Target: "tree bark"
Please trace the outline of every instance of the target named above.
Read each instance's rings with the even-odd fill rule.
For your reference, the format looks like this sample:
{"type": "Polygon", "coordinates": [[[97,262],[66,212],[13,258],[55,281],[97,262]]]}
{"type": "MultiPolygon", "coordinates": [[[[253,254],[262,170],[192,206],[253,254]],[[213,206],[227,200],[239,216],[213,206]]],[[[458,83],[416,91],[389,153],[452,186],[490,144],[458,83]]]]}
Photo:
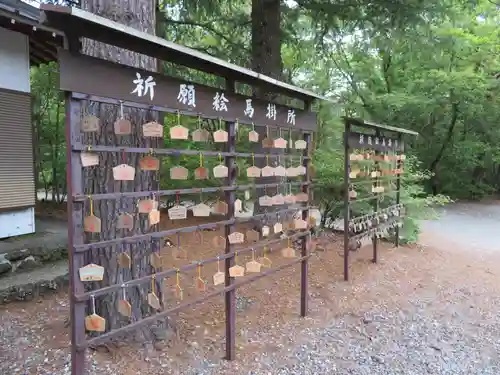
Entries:
{"type": "MultiPolygon", "coordinates": [[[[139,171],[139,154],[102,153],[99,167],[86,172],[84,177],[86,194],[92,194],[117,191],[157,191],[159,184],[159,173],[139,171]],[[112,168],[124,162],[136,168],[135,181],[117,182],[113,181],[112,168]]],[[[88,263],[95,263],[105,267],[106,272],[103,284],[119,284],[129,280],[152,274],[153,270],[149,263],[149,256],[154,249],[159,250],[160,241],[144,241],[131,245],[117,245],[89,251],[88,263]],[[128,252],[132,260],[132,270],[118,268],[117,257],[120,252],[128,252]]],[[[132,122],[133,132],[128,136],[118,136],[114,134],[113,123],[119,118],[121,109],[117,106],[90,103],[85,110],[100,117],[101,130],[99,134],[90,136],[89,142],[104,145],[119,145],[131,147],[161,147],[162,141],[145,140],[142,135],[142,124],[154,120],[159,121],[158,114],[151,111],[123,108],[124,116],[132,122]]],[[[123,199],[119,201],[95,201],[93,213],[101,219],[102,232],[99,239],[103,240],[157,231],[157,225],[150,228],[145,218],[137,216],[137,199],[123,199]],[[116,218],[121,211],[133,214],[135,218],[135,228],[131,232],[116,229],[116,218]]],[[[150,0],[82,0],[82,8],[98,15],[149,33],[155,34],[155,3],[150,0]]],[[[151,71],[156,71],[157,65],[156,59],[86,39],[82,43],[82,53],[110,61],[151,71]]],[[[120,292],[101,299],[96,299],[96,311],[107,320],[106,329],[114,329],[130,323],[117,312],[116,305],[124,292],[120,292]]],[[[151,288],[150,282],[138,287],[128,288],[125,292],[127,299],[132,305],[133,322],[153,313],[145,300],[151,288]]],[[[149,342],[153,339],[150,327],[139,331],[135,338],[140,341],[149,342]]],[[[159,282],[155,289],[161,299],[159,282]]]]}
{"type": "MultiPolygon", "coordinates": [[[[276,79],[281,79],[283,70],[281,50],[282,39],[281,24],[281,7],[280,0],[252,0],[252,9],[251,13],[252,25],[252,69],[257,72],[261,73],[276,79]]],[[[255,89],[254,96],[260,99],[267,100],[271,100],[275,97],[267,95],[263,90],[255,89]]],[[[273,183],[277,180],[275,177],[261,177],[256,180],[256,184],[273,183]]],[[[261,141],[266,135],[266,127],[255,127],[261,141]]],[[[270,149],[263,149],[260,142],[255,148],[255,153],[270,153],[270,149]]],[[[256,165],[260,168],[264,167],[266,162],[264,158],[256,159],[256,165]]],[[[258,213],[262,213],[264,210],[258,203],[257,199],[254,210],[258,213]]],[[[258,189],[256,193],[260,196],[264,195],[263,189],[258,189]]],[[[253,225],[260,227],[261,223],[260,221],[253,225]]],[[[266,194],[271,195],[270,190],[266,194]]],[[[272,150],[274,154],[277,150],[272,150]]]]}

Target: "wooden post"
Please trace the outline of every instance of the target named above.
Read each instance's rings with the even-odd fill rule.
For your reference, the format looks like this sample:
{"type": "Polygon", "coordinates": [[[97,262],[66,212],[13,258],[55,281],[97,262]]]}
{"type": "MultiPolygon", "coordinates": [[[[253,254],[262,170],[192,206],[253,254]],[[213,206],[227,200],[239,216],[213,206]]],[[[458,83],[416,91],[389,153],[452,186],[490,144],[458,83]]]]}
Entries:
{"type": "Polygon", "coordinates": [[[350,163],[349,156],[349,146],[348,142],[350,130],[350,124],[347,119],[345,122],[344,135],[344,230],[344,280],[348,282],[349,276],[349,231],[350,209],[349,186],[350,185],[349,176],[350,163]]]}
{"type": "MultiPolygon", "coordinates": [[[[236,289],[225,292],[226,337],[226,360],[235,360],[236,310],[236,289]]],[[[228,171],[227,186],[234,186],[236,181],[236,175],[237,173],[235,159],[233,156],[226,156],[225,161],[228,171]]],[[[236,138],[236,128],[234,122],[226,122],[226,130],[228,134],[227,152],[235,152],[236,138]]],[[[234,219],[235,215],[235,207],[236,192],[233,190],[225,193],[225,198],[228,205],[228,210],[227,219],[234,219]]],[[[229,270],[234,264],[234,258],[230,257],[225,259],[225,287],[229,286],[234,282],[229,274],[229,270]]],[[[226,254],[233,252],[233,247],[229,242],[229,236],[234,230],[235,224],[225,225],[226,246],[225,250],[226,254]]],[[[226,88],[229,93],[235,93],[235,85],[234,81],[226,81],[226,88]]]]}
{"type": "MultiPolygon", "coordinates": [[[[301,317],[305,317],[307,315],[308,307],[308,258],[304,258],[301,263],[301,304],[300,313],[301,317]]],[[[306,174],[304,180],[307,184],[303,186],[302,191],[309,195],[308,205],[310,205],[310,175],[309,167],[310,161],[308,157],[303,160],[303,165],[306,169],[306,174]]],[[[309,253],[309,236],[303,236],[301,243],[301,256],[306,257],[309,253]]],[[[304,156],[311,157],[311,144],[310,146],[311,138],[311,133],[305,133],[303,138],[306,143],[306,148],[303,153],[304,156]]],[[[302,210],[302,219],[306,221],[309,228],[309,209],[302,210]]]]}
{"type": "MultiPolygon", "coordinates": [[[[397,192],[396,193],[396,204],[400,204],[400,200],[401,180],[401,174],[397,174],[396,188],[397,192]]],[[[395,233],[395,247],[399,247],[400,243],[400,239],[399,234],[400,234],[400,230],[399,226],[396,226],[395,233]]],[[[403,138],[402,133],[398,133],[398,142],[401,148],[403,145],[403,138]]],[[[401,169],[402,164],[401,160],[398,160],[396,164],[396,169],[401,169]]]]}
{"type": "MultiPolygon", "coordinates": [[[[373,252],[372,262],[377,264],[378,258],[378,239],[376,234],[372,236],[373,252]]],[[[374,207],[375,213],[378,213],[380,207],[379,197],[376,192],[375,197],[375,202],[374,207]]],[[[376,160],[375,163],[375,169],[378,173],[380,171],[380,167],[379,169],[380,164],[378,160],[376,160]]],[[[378,183],[380,180],[378,175],[375,179],[375,186],[378,186],[378,183]]],[[[375,137],[379,138],[380,136],[380,132],[377,128],[375,137]]],[[[380,151],[375,151],[376,158],[380,155],[380,151]]]]}

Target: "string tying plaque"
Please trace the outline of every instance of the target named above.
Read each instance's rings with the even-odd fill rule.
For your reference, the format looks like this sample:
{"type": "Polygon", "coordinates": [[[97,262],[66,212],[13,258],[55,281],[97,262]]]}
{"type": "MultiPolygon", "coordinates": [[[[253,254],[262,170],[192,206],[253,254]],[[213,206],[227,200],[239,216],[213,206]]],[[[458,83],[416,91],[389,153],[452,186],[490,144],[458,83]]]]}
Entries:
{"type": "Polygon", "coordinates": [[[175,293],[176,297],[180,300],[183,300],[183,290],[180,283],[180,269],[176,269],[176,278],[175,293]]]}
{"type": "Polygon", "coordinates": [[[202,277],[202,265],[200,262],[197,267],[197,272],[196,287],[199,292],[205,292],[206,288],[206,283],[204,279],[202,277]]]}

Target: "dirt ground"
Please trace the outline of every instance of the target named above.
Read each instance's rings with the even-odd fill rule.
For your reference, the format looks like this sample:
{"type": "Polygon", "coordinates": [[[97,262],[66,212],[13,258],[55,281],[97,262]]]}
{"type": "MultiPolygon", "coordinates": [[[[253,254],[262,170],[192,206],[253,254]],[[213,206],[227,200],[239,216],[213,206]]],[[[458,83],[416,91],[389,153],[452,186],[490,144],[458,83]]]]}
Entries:
{"type": "MultiPolygon", "coordinates": [[[[396,249],[385,243],[379,252],[379,265],[371,264],[371,249],[366,247],[351,255],[351,280],[345,283],[342,278],[343,259],[340,251],[342,244],[338,237],[321,239],[323,251],[319,251],[311,258],[309,279],[310,293],[309,316],[303,319],[299,318],[300,270],[298,265],[261,279],[237,290],[237,360],[230,363],[220,359],[224,354],[224,308],[222,295],[174,315],[179,336],[152,353],[139,346],[124,346],[112,353],[98,350],[88,352],[90,374],[143,375],[178,374],[276,374],[272,369],[283,364],[275,362],[262,369],[268,357],[280,362],[304,337],[304,332],[323,327],[330,321],[349,315],[359,322],[367,312],[383,305],[396,310],[404,308],[410,297],[416,295],[447,300],[457,297],[447,289],[466,282],[475,285],[481,283],[484,293],[499,293],[499,272],[497,254],[478,256],[467,251],[433,247],[404,247],[396,249]]],[[[69,374],[69,331],[65,324],[68,313],[67,295],[62,293],[51,298],[35,302],[11,304],[0,309],[0,374],[69,374]]],[[[212,237],[221,233],[204,231],[202,239],[189,233],[181,237],[181,245],[188,251],[188,259],[181,261],[172,259],[171,249],[164,249],[163,255],[170,258],[169,265],[176,266],[216,255],[217,250],[212,244],[212,237]]],[[[200,296],[195,287],[196,271],[181,276],[186,302],[200,296]]],[[[207,281],[207,292],[213,290],[211,278],[216,269],[216,264],[203,267],[203,276],[207,281]]],[[[278,245],[269,256],[275,266],[283,262],[278,245]]],[[[237,260],[242,265],[252,257],[248,255],[237,260]]],[[[352,372],[334,372],[340,374],[352,372]]]]}

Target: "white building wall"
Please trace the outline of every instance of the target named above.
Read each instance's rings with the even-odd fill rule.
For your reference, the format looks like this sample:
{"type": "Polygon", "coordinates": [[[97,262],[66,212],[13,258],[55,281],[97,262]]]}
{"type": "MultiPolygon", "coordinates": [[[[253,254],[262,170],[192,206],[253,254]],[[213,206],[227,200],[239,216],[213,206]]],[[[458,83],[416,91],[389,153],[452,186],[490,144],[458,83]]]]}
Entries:
{"type": "MultiPolygon", "coordinates": [[[[0,88],[30,93],[30,71],[29,48],[29,41],[26,35],[6,29],[0,27],[0,88]]],[[[0,212],[0,238],[16,236],[35,232],[35,227],[34,208],[13,209],[12,210],[0,212]]],[[[0,137],[6,138],[6,133],[2,131],[2,124],[0,124],[0,137]]],[[[2,169],[1,163],[6,163],[9,161],[4,158],[0,158],[0,172],[2,169]]],[[[31,123],[25,123],[19,125],[31,128],[31,123]]],[[[24,142],[32,142],[32,138],[21,140],[24,142]]],[[[15,200],[16,191],[12,191],[13,200],[15,200]]]]}

